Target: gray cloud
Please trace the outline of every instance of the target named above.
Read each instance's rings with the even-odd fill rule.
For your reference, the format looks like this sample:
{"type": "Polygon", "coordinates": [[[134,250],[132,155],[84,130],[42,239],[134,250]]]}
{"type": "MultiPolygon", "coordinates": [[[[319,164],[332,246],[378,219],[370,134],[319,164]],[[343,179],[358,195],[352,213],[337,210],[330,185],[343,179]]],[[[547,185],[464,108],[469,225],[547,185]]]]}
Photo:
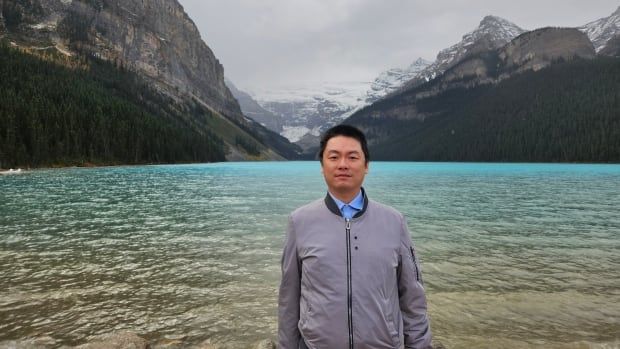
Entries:
{"type": "Polygon", "coordinates": [[[561,2],[546,0],[503,1],[499,0],[388,0],[384,1],[368,0],[179,0],[196,24],[204,39],[224,66],[226,75],[241,88],[249,88],[317,81],[365,81],[373,79],[380,72],[391,67],[405,67],[418,57],[433,60],[440,50],[460,41],[463,34],[476,28],[483,17],[490,14],[502,17],[528,30],[548,26],[579,26],[611,14],[620,4],[615,0],[566,0],[561,2]]]}

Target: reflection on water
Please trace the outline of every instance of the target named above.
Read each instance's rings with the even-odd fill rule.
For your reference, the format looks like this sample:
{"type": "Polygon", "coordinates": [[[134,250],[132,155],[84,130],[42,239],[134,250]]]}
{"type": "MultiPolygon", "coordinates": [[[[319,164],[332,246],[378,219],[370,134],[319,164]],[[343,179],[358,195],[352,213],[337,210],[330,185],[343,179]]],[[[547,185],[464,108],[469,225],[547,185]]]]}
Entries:
{"type": "MultiPolygon", "coordinates": [[[[91,336],[123,329],[132,330],[157,343],[197,344],[208,338],[229,348],[244,348],[260,339],[276,337],[276,305],[280,252],[287,213],[305,202],[322,196],[325,191],[317,162],[233,163],[200,165],[44,170],[0,178],[0,340],[50,337],[54,344],[80,344],[91,336]]],[[[421,257],[435,336],[448,348],[557,348],[620,347],[620,209],[620,165],[560,165],[373,163],[365,185],[370,197],[394,206],[406,215],[421,257]]]]}

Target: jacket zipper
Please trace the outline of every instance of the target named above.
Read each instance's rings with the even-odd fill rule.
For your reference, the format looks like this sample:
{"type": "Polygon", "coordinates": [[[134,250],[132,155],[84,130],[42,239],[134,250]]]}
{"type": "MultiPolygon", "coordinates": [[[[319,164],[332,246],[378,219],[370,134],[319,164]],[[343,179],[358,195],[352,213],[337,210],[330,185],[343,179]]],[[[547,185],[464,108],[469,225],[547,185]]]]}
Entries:
{"type": "Polygon", "coordinates": [[[348,297],[347,301],[348,309],[348,319],[349,341],[349,349],[353,349],[353,335],[352,312],[352,287],[351,264],[351,242],[350,237],[351,223],[350,219],[346,219],[346,224],[345,228],[346,232],[347,262],[347,287],[348,297]]]}
{"type": "Polygon", "coordinates": [[[415,255],[413,247],[410,247],[410,251],[412,258],[414,266],[416,278],[416,281],[421,282],[421,278],[417,261],[415,255]]]}

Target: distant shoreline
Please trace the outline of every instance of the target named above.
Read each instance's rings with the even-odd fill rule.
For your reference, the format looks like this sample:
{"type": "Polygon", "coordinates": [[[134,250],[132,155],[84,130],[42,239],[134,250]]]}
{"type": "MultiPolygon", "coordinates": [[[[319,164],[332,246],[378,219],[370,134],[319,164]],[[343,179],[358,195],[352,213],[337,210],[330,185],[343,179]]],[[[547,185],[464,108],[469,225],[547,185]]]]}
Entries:
{"type": "MultiPolygon", "coordinates": [[[[162,163],[156,163],[124,164],[120,163],[106,164],[102,164],[87,162],[79,164],[57,164],[38,167],[28,167],[0,168],[0,175],[11,174],[6,172],[19,170],[27,172],[35,170],[65,169],[70,168],[97,168],[120,167],[152,166],[165,165],[180,165],[205,164],[235,162],[268,162],[271,160],[246,160],[244,161],[226,161],[204,162],[184,162],[162,163]]],[[[467,164],[556,164],[558,165],[563,164],[567,165],[571,164],[578,165],[620,165],[620,162],[543,162],[533,161],[529,162],[525,161],[436,161],[426,160],[422,161],[408,160],[370,160],[374,163],[381,162],[390,162],[401,163],[405,162],[416,163],[432,163],[467,164]]],[[[299,161],[310,162],[319,160],[299,159],[301,160],[291,159],[286,161],[299,161]]]]}
{"type": "Polygon", "coordinates": [[[82,168],[86,169],[91,168],[102,168],[125,167],[150,166],[165,165],[181,165],[200,164],[204,164],[217,163],[215,162],[180,162],[178,163],[154,163],[132,164],[102,164],[88,163],[73,165],[56,165],[36,167],[26,167],[4,168],[0,168],[0,174],[4,174],[12,170],[15,171],[20,170],[23,172],[28,172],[36,170],[68,169],[69,168],[82,168]]]}

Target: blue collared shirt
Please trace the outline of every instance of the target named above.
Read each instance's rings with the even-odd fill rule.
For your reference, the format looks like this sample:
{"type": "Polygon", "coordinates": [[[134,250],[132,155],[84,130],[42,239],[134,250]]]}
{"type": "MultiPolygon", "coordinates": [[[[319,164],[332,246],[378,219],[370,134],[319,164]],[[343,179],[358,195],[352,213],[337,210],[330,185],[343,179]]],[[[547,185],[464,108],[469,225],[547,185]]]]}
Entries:
{"type": "Polygon", "coordinates": [[[334,196],[330,192],[329,194],[332,198],[340,210],[345,219],[350,219],[358,212],[363,208],[364,201],[361,189],[360,191],[352,201],[347,204],[341,201],[334,196]]]}

